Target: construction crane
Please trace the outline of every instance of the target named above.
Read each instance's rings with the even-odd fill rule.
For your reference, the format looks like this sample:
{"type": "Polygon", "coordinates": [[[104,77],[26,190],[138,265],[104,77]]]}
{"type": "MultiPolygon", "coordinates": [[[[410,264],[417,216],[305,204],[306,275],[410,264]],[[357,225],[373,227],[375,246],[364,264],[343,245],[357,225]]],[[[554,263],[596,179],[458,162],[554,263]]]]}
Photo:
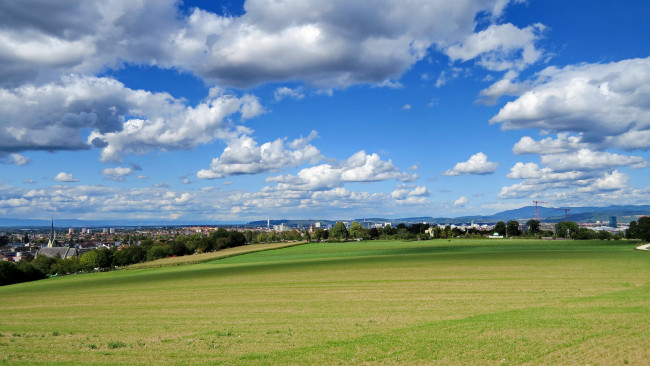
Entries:
{"type": "Polygon", "coordinates": [[[538,214],[538,203],[547,203],[549,202],[539,201],[533,200],[532,202],[536,203],[535,204],[535,219],[539,221],[538,214]]]}
{"type": "Polygon", "coordinates": [[[568,208],[554,208],[557,210],[561,210],[565,211],[565,221],[568,221],[568,212],[571,210],[568,208]]]}

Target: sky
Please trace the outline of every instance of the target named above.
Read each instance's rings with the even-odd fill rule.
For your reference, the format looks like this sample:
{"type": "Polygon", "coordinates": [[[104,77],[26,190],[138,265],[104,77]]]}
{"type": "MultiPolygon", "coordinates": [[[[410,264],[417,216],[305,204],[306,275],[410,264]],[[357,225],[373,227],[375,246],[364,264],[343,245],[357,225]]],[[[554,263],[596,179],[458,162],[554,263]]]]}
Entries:
{"type": "Polygon", "coordinates": [[[45,218],[247,222],[267,219],[349,219],[371,217],[451,217],[494,213],[542,201],[545,207],[595,206],[650,203],[650,22],[650,2],[639,0],[616,2],[601,0],[409,0],[311,0],[185,1],[161,0],[74,0],[62,1],[27,0],[0,3],[0,218],[45,218]]]}

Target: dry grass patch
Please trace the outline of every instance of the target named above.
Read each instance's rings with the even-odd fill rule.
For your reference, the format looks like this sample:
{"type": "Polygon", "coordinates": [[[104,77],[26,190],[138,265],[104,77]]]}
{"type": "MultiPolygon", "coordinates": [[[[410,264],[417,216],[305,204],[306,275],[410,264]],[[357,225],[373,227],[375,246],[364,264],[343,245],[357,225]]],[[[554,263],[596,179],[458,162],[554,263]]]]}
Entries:
{"type": "Polygon", "coordinates": [[[290,243],[254,244],[231,248],[226,249],[214,252],[174,257],[170,257],[142,263],[135,264],[128,267],[130,269],[138,269],[151,268],[168,267],[189,264],[196,264],[250,253],[285,248],[305,244],[307,242],[293,242],[290,243]]]}

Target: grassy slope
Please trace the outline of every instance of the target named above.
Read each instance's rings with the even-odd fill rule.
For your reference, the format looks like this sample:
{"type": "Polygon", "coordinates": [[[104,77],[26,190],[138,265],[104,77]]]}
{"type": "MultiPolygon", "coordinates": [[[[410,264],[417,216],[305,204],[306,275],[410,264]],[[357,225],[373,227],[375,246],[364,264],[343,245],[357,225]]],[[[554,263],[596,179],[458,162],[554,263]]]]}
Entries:
{"type": "Polygon", "coordinates": [[[404,364],[440,362],[444,364],[643,364],[650,356],[647,343],[650,338],[650,253],[633,250],[631,244],[608,242],[469,241],[389,242],[314,244],[250,254],[197,265],[106,273],[58,278],[0,288],[0,360],[13,364],[220,364],[292,364],[373,363],[404,364]],[[110,341],[124,342],[125,347],[109,348],[110,341]]]}

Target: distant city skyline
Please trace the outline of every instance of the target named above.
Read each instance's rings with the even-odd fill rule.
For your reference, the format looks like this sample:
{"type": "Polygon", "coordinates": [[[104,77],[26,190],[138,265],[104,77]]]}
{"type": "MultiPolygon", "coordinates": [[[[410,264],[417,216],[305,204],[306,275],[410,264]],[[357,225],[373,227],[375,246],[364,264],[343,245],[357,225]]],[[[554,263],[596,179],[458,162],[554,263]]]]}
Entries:
{"type": "Polygon", "coordinates": [[[372,2],[269,0],[233,1],[170,0],[120,1],[77,0],[63,3],[15,2],[0,5],[0,35],[3,58],[0,68],[0,217],[49,220],[53,217],[88,220],[251,221],[273,219],[383,217],[449,217],[485,215],[530,205],[534,199],[553,207],[650,204],[650,47],[649,2],[638,0],[616,3],[610,1],[470,0],[465,2],[380,0],[372,2]]]}

